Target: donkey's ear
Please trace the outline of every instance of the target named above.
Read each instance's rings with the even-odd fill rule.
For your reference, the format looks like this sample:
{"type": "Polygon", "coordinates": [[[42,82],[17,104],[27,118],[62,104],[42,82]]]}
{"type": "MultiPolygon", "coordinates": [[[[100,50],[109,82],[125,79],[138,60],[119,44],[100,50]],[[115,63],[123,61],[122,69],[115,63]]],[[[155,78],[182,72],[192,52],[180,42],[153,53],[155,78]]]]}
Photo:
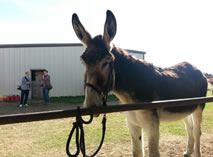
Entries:
{"type": "Polygon", "coordinates": [[[72,22],[73,28],[77,36],[82,42],[84,45],[88,46],[88,43],[92,40],[91,36],[85,29],[81,23],[77,15],[77,14],[74,13],[72,16],[72,22]]]}
{"type": "Polygon", "coordinates": [[[107,15],[104,27],[104,40],[108,47],[110,44],[110,43],[113,39],[115,35],[117,30],[117,26],[115,17],[111,11],[109,10],[108,9],[106,15],[107,13],[107,15]]]}

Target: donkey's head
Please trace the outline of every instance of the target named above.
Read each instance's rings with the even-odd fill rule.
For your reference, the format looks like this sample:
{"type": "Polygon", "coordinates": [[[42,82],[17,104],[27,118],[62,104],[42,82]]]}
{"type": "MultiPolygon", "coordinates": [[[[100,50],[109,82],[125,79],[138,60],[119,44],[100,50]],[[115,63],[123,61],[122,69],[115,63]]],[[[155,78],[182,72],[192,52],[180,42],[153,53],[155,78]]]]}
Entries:
{"type": "Polygon", "coordinates": [[[110,43],[113,39],[116,33],[116,20],[112,12],[108,10],[105,24],[104,28],[104,32],[103,36],[99,35],[93,38],[91,36],[86,30],[81,23],[77,15],[78,14],[73,14],[72,19],[72,24],[75,32],[77,36],[82,42],[86,47],[86,51],[82,54],[81,59],[85,67],[85,95],[84,106],[87,107],[101,105],[107,94],[113,87],[114,83],[114,72],[113,67],[114,57],[112,53],[109,51],[111,50],[110,43]]]}

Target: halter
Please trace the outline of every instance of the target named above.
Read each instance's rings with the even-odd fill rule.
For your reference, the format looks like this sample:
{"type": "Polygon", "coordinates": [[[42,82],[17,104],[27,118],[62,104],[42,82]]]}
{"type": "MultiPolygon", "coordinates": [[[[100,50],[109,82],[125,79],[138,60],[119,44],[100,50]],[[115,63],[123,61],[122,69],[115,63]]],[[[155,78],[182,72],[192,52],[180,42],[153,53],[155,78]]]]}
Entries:
{"type": "Polygon", "coordinates": [[[115,73],[114,68],[113,66],[114,62],[113,62],[109,63],[109,65],[110,69],[107,81],[105,87],[101,90],[94,85],[90,83],[85,82],[84,86],[86,89],[86,85],[87,86],[95,90],[102,98],[103,107],[104,106],[106,106],[106,104],[108,93],[110,90],[114,88],[115,82],[115,73]]]}

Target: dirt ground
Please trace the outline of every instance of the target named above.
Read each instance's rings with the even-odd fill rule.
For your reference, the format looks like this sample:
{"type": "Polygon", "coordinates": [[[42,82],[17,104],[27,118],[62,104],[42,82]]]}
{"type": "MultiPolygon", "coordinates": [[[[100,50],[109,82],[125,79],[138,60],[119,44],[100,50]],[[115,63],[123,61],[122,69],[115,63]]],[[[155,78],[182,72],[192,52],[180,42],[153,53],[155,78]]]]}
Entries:
{"type": "MultiPolygon", "coordinates": [[[[182,157],[185,150],[186,144],[186,137],[180,136],[169,135],[167,136],[161,136],[160,141],[160,151],[161,157],[182,157]]],[[[131,147],[128,146],[131,144],[127,143],[122,143],[124,144],[116,145],[104,145],[103,147],[97,156],[100,157],[131,157],[132,155],[131,151],[131,147]]],[[[203,133],[201,137],[201,147],[202,157],[213,157],[213,135],[203,133]]],[[[146,157],[147,155],[147,147],[146,145],[145,149],[146,157]]],[[[194,157],[194,155],[191,156],[194,157]]]]}
{"type": "Polygon", "coordinates": [[[29,107],[24,107],[20,108],[19,106],[19,102],[14,102],[10,103],[4,102],[0,102],[0,115],[13,114],[25,113],[34,112],[48,111],[55,110],[60,110],[69,109],[73,107],[75,107],[78,105],[62,104],[64,103],[56,104],[44,104],[42,100],[41,101],[33,102],[28,102],[29,107]]]}
{"type": "MultiPolygon", "coordinates": [[[[68,109],[75,106],[71,106],[67,104],[57,104],[59,105],[54,104],[50,104],[46,105],[41,103],[30,105],[27,107],[19,108],[18,103],[2,103],[1,101],[0,106],[0,115],[11,114],[23,113],[30,112],[35,112],[53,110],[68,109]]],[[[161,157],[181,157],[184,151],[185,151],[186,143],[186,137],[181,136],[169,135],[165,135],[160,137],[160,149],[161,157]]],[[[98,153],[97,157],[131,157],[132,155],[131,150],[130,143],[124,143],[120,144],[114,144],[110,145],[104,144],[103,147],[99,153],[98,153]]],[[[213,157],[213,135],[203,132],[201,138],[201,148],[202,156],[205,157],[213,157]]],[[[146,148],[146,155],[147,153],[147,146],[146,148]]]]}

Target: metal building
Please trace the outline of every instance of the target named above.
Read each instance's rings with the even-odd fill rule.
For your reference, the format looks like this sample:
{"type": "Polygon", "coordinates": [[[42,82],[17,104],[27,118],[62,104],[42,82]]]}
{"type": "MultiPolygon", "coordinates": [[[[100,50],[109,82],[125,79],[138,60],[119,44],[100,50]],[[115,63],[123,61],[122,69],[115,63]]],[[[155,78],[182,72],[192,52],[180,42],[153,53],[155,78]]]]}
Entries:
{"type": "MultiPolygon", "coordinates": [[[[0,95],[17,95],[21,92],[17,90],[17,86],[19,85],[24,74],[28,70],[31,74],[32,79],[31,98],[38,98],[42,96],[42,89],[40,86],[41,82],[40,82],[42,74],[44,69],[48,70],[51,77],[51,81],[53,88],[50,93],[50,96],[76,96],[84,94],[83,87],[83,77],[84,70],[83,66],[80,61],[80,56],[85,49],[82,44],[75,44],[18,44],[0,45],[0,95]]],[[[130,50],[126,50],[135,56],[139,58],[144,59],[145,52],[130,50]]]]}

